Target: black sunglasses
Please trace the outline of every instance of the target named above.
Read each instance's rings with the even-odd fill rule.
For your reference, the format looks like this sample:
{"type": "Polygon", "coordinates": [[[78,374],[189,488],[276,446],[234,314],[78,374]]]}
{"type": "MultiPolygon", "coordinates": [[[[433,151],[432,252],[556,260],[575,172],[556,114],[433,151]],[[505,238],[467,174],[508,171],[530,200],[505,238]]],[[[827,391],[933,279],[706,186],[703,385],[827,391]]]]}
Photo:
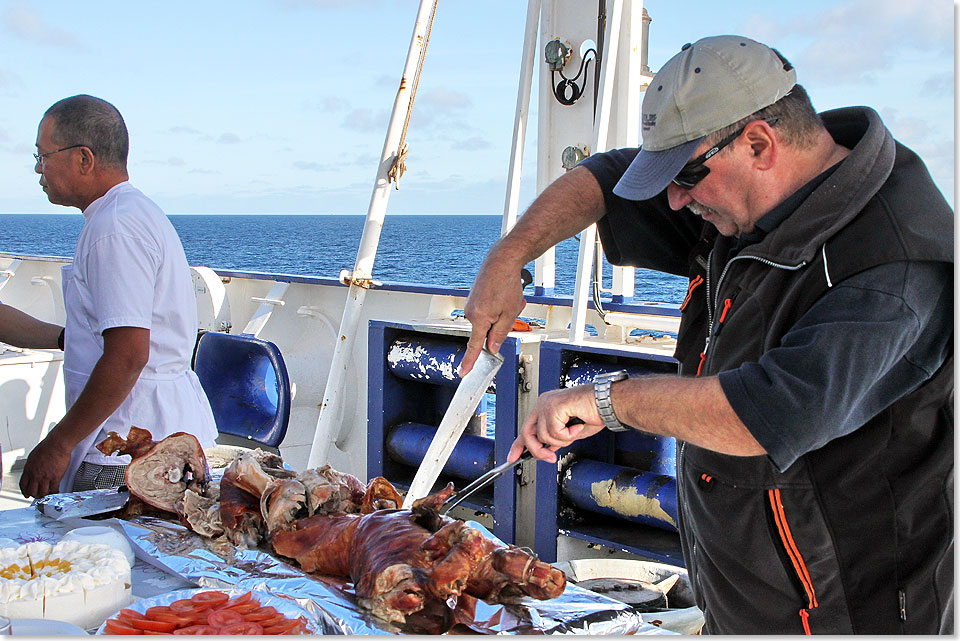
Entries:
{"type": "MultiPolygon", "coordinates": [[[[745,129],[746,125],[725,138],[696,158],[685,164],[672,181],[675,184],[686,189],[691,189],[702,180],[710,173],[710,168],[705,165],[705,162],[725,147],[742,134],[745,129]]],[[[771,126],[775,125],[779,118],[772,118],[765,121],[771,126]]]]}

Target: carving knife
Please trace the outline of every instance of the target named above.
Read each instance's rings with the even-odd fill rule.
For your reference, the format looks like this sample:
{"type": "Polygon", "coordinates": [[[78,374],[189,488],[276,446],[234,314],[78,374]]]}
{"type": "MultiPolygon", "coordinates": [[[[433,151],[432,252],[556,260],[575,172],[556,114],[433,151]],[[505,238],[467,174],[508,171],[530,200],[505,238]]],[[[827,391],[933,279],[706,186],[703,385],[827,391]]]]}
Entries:
{"type": "Polygon", "coordinates": [[[409,508],[415,500],[425,497],[431,490],[464,430],[470,418],[504,361],[501,355],[492,353],[483,348],[473,368],[462,378],[444,415],[433,439],[404,499],[403,508],[409,508]]]}

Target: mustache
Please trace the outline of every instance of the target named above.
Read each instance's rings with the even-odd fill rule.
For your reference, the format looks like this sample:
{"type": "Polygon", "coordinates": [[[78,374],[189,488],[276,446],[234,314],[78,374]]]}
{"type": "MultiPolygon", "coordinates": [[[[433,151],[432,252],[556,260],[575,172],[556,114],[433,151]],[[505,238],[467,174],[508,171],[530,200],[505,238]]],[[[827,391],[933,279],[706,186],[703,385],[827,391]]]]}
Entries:
{"type": "Polygon", "coordinates": [[[695,214],[702,217],[706,214],[715,214],[716,212],[711,208],[705,206],[695,201],[692,201],[685,206],[695,214]]]}

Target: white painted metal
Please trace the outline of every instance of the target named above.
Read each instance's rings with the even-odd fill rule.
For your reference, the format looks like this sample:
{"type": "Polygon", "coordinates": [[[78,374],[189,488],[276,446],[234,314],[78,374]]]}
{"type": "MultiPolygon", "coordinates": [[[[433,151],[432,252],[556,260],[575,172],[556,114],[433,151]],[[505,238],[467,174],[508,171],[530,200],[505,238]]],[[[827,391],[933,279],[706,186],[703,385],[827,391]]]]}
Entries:
{"type": "Polygon", "coordinates": [[[0,343],[0,414],[4,429],[0,429],[0,449],[2,453],[2,473],[7,475],[16,460],[27,455],[31,450],[65,414],[65,394],[62,371],[62,353],[58,350],[36,350],[12,348],[0,343]]]}
{"type": "MultiPolygon", "coordinates": [[[[604,42],[603,61],[603,68],[598,89],[599,96],[595,118],[593,148],[597,153],[606,150],[614,90],[614,75],[616,71],[619,52],[620,30],[623,6],[622,0],[611,0],[604,42]]],[[[569,337],[570,343],[579,343],[583,341],[586,321],[586,313],[591,285],[596,234],[595,223],[581,232],[580,239],[577,274],[574,290],[573,312],[569,337]]]]}
{"type": "Polygon", "coordinates": [[[501,232],[501,236],[506,235],[516,222],[519,205],[519,195],[522,173],[522,162],[529,109],[534,63],[537,58],[537,33],[541,4],[540,0],[529,0],[528,4],[516,108],[505,204],[501,232]]]}
{"type": "Polygon", "coordinates": [[[275,281],[266,297],[250,297],[253,302],[259,303],[259,307],[247,323],[242,333],[252,335],[258,337],[263,328],[273,313],[276,307],[282,307],[284,304],[283,297],[287,290],[290,284],[289,282],[275,281]]]}
{"type": "Polygon", "coordinates": [[[412,92],[412,82],[425,41],[432,0],[421,0],[399,88],[395,100],[372,196],[362,234],[345,307],[322,402],[308,462],[311,468],[327,463],[330,446],[335,441],[342,446],[346,431],[353,427],[343,423],[338,427],[334,421],[341,412],[340,406],[344,393],[344,383],[361,316],[361,311],[367,291],[366,279],[370,279],[391,188],[388,174],[396,157],[412,92]]]}
{"type": "Polygon", "coordinates": [[[21,263],[21,259],[13,259],[6,268],[0,271],[0,276],[4,277],[0,284],[0,289],[2,289],[13,276],[21,263]]]}
{"type": "Polygon", "coordinates": [[[209,267],[199,266],[190,268],[197,300],[198,318],[198,329],[206,331],[226,332],[231,328],[230,309],[225,286],[219,276],[209,267]]]}

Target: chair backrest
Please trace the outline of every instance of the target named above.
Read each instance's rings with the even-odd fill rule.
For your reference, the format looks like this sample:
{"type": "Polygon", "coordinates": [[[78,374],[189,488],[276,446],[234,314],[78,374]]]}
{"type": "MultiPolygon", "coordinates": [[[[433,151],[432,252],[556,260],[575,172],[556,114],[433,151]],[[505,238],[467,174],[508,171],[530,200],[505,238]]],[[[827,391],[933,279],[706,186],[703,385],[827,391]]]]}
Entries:
{"type": "Polygon", "coordinates": [[[209,400],[219,432],[246,439],[273,448],[278,447],[285,435],[289,420],[291,399],[290,382],[282,355],[275,344],[246,334],[228,334],[206,331],[198,341],[194,362],[194,369],[209,400]]]}

